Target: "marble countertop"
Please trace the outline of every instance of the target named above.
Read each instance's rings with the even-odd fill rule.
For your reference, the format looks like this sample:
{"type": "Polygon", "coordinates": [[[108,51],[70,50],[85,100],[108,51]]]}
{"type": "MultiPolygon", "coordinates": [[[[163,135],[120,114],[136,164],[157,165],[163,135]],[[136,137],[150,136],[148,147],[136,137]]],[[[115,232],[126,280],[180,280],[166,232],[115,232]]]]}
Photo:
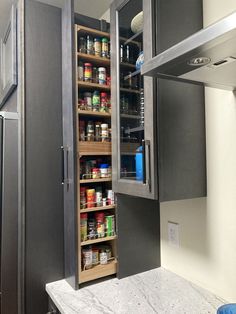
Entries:
{"type": "Polygon", "coordinates": [[[162,268],[159,268],[119,280],[116,278],[108,280],[84,287],[76,291],[73,290],[65,280],[57,281],[46,285],[46,290],[49,295],[62,314],[73,314],[77,313],[86,314],[152,314],[156,313],[161,314],[215,314],[217,309],[220,305],[224,304],[224,300],[172,273],[162,268]]]}

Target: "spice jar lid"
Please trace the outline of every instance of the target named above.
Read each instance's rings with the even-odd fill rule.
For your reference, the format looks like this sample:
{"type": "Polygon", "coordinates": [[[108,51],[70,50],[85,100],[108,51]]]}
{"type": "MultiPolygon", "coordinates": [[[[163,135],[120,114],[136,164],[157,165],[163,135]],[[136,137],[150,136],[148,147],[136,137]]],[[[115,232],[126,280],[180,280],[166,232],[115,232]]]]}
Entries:
{"type": "Polygon", "coordinates": [[[94,38],[95,43],[96,41],[99,42],[101,41],[100,38],[94,38]]]}
{"type": "Polygon", "coordinates": [[[92,67],[92,64],[90,63],[84,63],[84,67],[85,66],[91,67],[90,66],[92,67]]]}
{"type": "Polygon", "coordinates": [[[108,124],[101,124],[101,128],[107,129],[108,128],[108,124]]]}
{"type": "Polygon", "coordinates": [[[87,219],[88,218],[88,214],[86,213],[81,213],[80,216],[81,219],[87,219]]]}
{"type": "Polygon", "coordinates": [[[102,164],[101,163],[100,168],[108,168],[110,166],[107,164],[102,164]]]}
{"type": "Polygon", "coordinates": [[[99,66],[98,71],[106,71],[106,68],[104,67],[100,67],[99,66]]]}
{"type": "Polygon", "coordinates": [[[107,93],[105,92],[101,92],[100,96],[101,94],[101,97],[107,97],[107,93]]]}
{"type": "Polygon", "coordinates": [[[102,40],[102,42],[108,42],[108,39],[105,37],[103,37],[102,40]]]}
{"type": "Polygon", "coordinates": [[[101,93],[98,91],[96,89],[93,93],[93,95],[99,95],[101,93]]]}

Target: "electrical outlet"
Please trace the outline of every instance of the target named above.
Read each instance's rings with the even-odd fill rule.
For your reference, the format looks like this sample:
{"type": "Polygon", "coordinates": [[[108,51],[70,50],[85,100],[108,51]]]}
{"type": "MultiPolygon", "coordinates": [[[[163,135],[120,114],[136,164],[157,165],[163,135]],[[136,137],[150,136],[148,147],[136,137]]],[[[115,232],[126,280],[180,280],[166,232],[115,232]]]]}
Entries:
{"type": "Polygon", "coordinates": [[[174,246],[178,247],[180,246],[179,239],[179,224],[177,223],[175,223],[168,221],[168,238],[169,244],[173,245],[174,246]]]}

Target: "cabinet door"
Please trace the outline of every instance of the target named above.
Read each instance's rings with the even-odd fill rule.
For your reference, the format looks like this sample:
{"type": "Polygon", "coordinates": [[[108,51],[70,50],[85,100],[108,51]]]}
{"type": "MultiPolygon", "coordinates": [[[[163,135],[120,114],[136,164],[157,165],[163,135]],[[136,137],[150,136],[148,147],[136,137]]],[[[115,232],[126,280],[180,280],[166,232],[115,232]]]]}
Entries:
{"type": "Polygon", "coordinates": [[[112,123],[113,127],[112,138],[113,152],[115,152],[112,159],[113,167],[113,187],[116,192],[125,194],[153,199],[157,199],[156,150],[156,141],[154,128],[156,115],[154,105],[153,78],[141,77],[140,72],[137,68],[138,58],[141,60],[143,54],[145,59],[150,59],[153,55],[154,38],[153,33],[153,21],[152,12],[153,0],[133,0],[125,1],[118,0],[113,2],[111,9],[111,52],[112,58],[111,62],[112,68],[111,74],[112,82],[112,123]],[[143,13],[143,27],[140,17],[143,13]]]}

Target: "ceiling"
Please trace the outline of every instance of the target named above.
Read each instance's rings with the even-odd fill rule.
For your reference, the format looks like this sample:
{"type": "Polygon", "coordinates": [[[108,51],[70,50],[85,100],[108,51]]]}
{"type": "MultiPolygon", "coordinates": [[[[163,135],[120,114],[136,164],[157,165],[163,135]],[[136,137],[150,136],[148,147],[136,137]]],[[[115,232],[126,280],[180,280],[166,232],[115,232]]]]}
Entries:
{"type": "MultiPolygon", "coordinates": [[[[112,1],[113,0],[74,0],[75,4],[75,12],[76,12],[92,17],[96,18],[100,18],[103,14],[109,7],[112,1]]],[[[11,6],[12,4],[17,2],[17,0],[0,0],[0,36],[2,36],[2,34],[5,30],[6,24],[9,19],[11,6]]],[[[61,7],[64,1],[65,0],[38,0],[38,1],[50,4],[56,6],[61,7]]]]}

